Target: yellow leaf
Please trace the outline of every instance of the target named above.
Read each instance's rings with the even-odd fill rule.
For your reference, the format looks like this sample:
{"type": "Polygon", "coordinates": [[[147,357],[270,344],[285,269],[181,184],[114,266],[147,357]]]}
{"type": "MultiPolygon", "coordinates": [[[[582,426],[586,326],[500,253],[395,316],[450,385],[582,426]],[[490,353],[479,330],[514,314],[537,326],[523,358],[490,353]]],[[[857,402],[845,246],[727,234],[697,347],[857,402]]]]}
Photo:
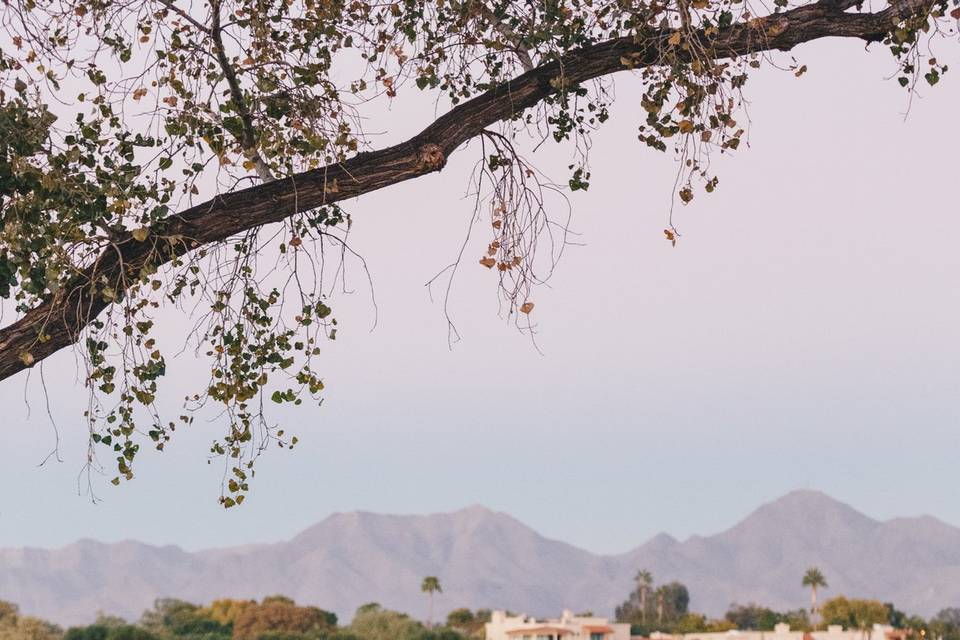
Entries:
{"type": "Polygon", "coordinates": [[[23,352],[20,356],[21,361],[27,366],[31,366],[35,361],[34,356],[28,352],[23,352]]]}
{"type": "Polygon", "coordinates": [[[132,230],[131,234],[136,241],[141,242],[145,241],[149,234],[149,228],[143,227],[132,230]]]}
{"type": "Polygon", "coordinates": [[[245,160],[242,165],[244,169],[248,170],[252,170],[256,167],[256,163],[254,161],[250,160],[245,160]]]}
{"type": "Polygon", "coordinates": [[[672,34],[668,40],[668,43],[672,46],[678,46],[681,41],[681,34],[678,30],[672,34]]]}

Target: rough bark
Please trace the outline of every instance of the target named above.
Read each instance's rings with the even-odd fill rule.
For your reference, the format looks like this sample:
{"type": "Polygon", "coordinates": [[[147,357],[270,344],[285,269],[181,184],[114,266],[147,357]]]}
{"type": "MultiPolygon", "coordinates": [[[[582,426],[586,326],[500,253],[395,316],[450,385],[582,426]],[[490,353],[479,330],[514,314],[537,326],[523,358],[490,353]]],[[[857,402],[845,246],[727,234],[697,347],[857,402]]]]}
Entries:
{"type": "MultiPolygon", "coordinates": [[[[452,109],[410,140],[375,152],[362,153],[344,162],[223,195],[183,211],[157,226],[142,243],[129,236],[108,250],[75,281],[75,285],[38,305],[0,332],[0,381],[76,342],[82,330],[133,282],[145,264],[161,265],[200,246],[219,242],[254,227],[281,221],[299,212],[361,195],[442,169],[449,155],[487,127],[530,108],[556,91],[551,81],[562,76],[565,86],[580,83],[626,69],[621,59],[629,55],[634,67],[656,64],[672,32],[659,30],[639,44],[632,38],[615,39],[587,47],[533,69],[452,109]],[[168,242],[169,237],[179,238],[180,242],[168,242]]],[[[732,27],[711,38],[703,38],[718,58],[728,58],[761,51],[788,50],[800,44],[825,37],[857,38],[869,42],[882,39],[898,17],[930,9],[935,0],[896,0],[887,9],[873,13],[844,13],[844,9],[854,6],[854,0],[822,0],[816,3],[732,27]]]]}

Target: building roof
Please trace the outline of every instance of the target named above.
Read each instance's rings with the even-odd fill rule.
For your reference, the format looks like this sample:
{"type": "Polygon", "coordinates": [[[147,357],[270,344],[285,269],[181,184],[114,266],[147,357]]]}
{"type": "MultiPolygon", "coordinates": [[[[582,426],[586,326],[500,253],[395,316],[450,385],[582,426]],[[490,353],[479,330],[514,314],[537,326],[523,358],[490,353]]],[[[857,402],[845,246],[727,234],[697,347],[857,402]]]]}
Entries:
{"type": "Polygon", "coordinates": [[[614,631],[610,626],[604,625],[583,625],[583,630],[589,633],[613,633],[614,631]]]}
{"type": "Polygon", "coordinates": [[[515,635],[528,634],[526,635],[541,634],[573,635],[573,631],[560,626],[536,626],[538,627],[533,627],[513,629],[506,631],[506,635],[515,635]]]}

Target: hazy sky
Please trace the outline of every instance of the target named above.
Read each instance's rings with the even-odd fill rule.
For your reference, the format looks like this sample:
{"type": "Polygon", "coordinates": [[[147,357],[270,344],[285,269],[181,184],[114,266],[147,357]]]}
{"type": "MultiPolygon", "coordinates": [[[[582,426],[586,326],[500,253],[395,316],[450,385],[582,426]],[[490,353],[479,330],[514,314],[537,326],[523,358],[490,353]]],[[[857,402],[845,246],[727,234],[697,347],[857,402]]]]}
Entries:
{"type": "MultiPolygon", "coordinates": [[[[464,340],[449,351],[442,309],[422,285],[457,253],[472,206],[463,197],[477,148],[462,150],[442,173],[382,191],[348,206],[355,219],[353,243],[370,264],[379,310],[377,329],[361,272],[351,274],[358,293],[334,300],[341,328],[337,342],[325,345],[321,369],[329,385],[324,406],[282,414],[302,441],[294,452],[271,451],[260,461],[252,495],[244,507],[225,512],[217,504],[221,466],[206,464],[206,449],[221,427],[204,422],[178,434],[165,452],[143,451],[136,480],[115,489],[103,478],[97,506],[76,491],[84,454],[83,400],[71,353],[60,354],[45,366],[53,413],[61,429],[63,462],[36,467],[55,442],[35,377],[27,389],[22,375],[1,385],[0,546],[57,546],[84,537],[112,540],[132,538],[193,548],[282,539],[335,511],[433,512],[479,503],[511,513],[544,533],[597,551],[622,551],[663,530],[679,537],[722,530],[763,502],[795,488],[819,488],[875,517],[929,513],[960,526],[960,394],[960,219],[958,166],[960,81],[951,72],[935,90],[925,89],[905,122],[906,94],[891,80],[892,58],[879,47],[867,55],[859,43],[817,42],[794,52],[811,70],[799,80],[788,72],[763,72],[750,82],[751,147],[719,163],[720,189],[677,212],[682,241],[674,249],[662,237],[676,164],[636,142],[640,81],[621,74],[612,119],[595,137],[590,191],[573,195],[574,227],[585,246],[569,249],[551,285],[535,297],[540,353],[497,314],[492,274],[475,263],[485,239],[480,237],[455,288],[451,307],[464,340]]],[[[386,124],[384,142],[410,135],[429,121],[424,101],[400,99],[386,124]]],[[[174,361],[163,406],[172,414],[199,367],[186,355],[174,361]]],[[[534,160],[561,180],[567,149],[545,143],[534,160]]],[[[187,324],[182,315],[166,313],[171,346],[187,324]]]]}

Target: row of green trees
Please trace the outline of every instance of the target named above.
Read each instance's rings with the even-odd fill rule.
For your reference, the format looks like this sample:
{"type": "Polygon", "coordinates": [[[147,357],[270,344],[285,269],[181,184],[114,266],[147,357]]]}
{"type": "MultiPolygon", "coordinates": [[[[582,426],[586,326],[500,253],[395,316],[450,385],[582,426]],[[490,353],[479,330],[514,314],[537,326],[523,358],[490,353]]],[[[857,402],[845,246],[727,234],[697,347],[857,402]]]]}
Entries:
{"type": "Polygon", "coordinates": [[[339,625],[336,614],[313,606],[301,606],[285,596],[271,596],[260,601],[250,600],[222,599],[203,606],[176,599],[161,599],[134,624],[117,617],[101,615],[93,624],[64,629],[35,617],[21,615],[16,605],[0,601],[0,640],[469,640],[483,637],[483,624],[491,619],[489,610],[474,611],[459,609],[450,613],[445,626],[426,625],[404,613],[386,609],[373,602],[360,607],[349,625],[339,625]]]}
{"type": "Polygon", "coordinates": [[[788,623],[793,630],[812,630],[830,625],[840,625],[847,629],[870,630],[876,624],[888,625],[920,637],[948,640],[960,640],[960,608],[946,608],[930,619],[914,615],[909,615],[900,610],[892,603],[884,603],[877,600],[850,598],[839,596],[826,600],[817,610],[820,622],[814,625],[804,609],[780,612],[756,604],[732,605],[724,617],[734,628],[767,631],[772,630],[777,623],[788,623]]]}
{"type": "MultiPolygon", "coordinates": [[[[220,599],[205,607],[176,599],[161,599],[134,624],[112,616],[100,616],[94,624],[64,629],[35,617],[21,615],[16,605],[0,601],[0,640],[483,640],[485,623],[492,617],[489,610],[456,609],[448,614],[445,625],[424,624],[405,614],[370,603],[359,607],[349,625],[339,625],[336,614],[313,606],[302,606],[282,595],[260,600],[220,599]]],[[[805,609],[781,612],[755,604],[732,605],[723,618],[715,620],[689,610],[689,593],[685,585],[676,581],[657,586],[649,572],[640,572],[634,592],[615,610],[618,621],[631,623],[633,635],[648,635],[655,630],[678,634],[735,629],[769,631],[778,623],[787,622],[792,629],[811,630],[834,624],[866,631],[879,622],[904,630],[917,639],[960,640],[960,608],[945,609],[929,620],[901,612],[891,603],[840,596],[829,599],[820,607],[813,606],[821,621],[814,625],[805,609]]],[[[440,591],[439,581],[424,582],[423,591],[429,595],[440,591]]]]}
{"type": "MultiPolygon", "coordinates": [[[[804,609],[784,612],[779,612],[754,604],[742,605],[734,604],[722,619],[708,619],[705,615],[688,611],[689,593],[685,585],[676,581],[655,586],[652,573],[647,570],[639,570],[635,577],[635,587],[625,602],[616,608],[615,614],[617,621],[631,623],[634,634],[647,636],[654,631],[673,633],[686,633],[743,629],[772,630],[776,624],[785,622],[795,629],[810,629],[814,626],[804,609]]],[[[801,581],[802,585],[811,589],[811,615],[817,612],[817,590],[827,588],[827,583],[822,572],[814,566],[806,572],[801,581]]]]}
{"type": "Polygon", "coordinates": [[[634,588],[627,598],[615,611],[617,621],[631,624],[632,635],[648,636],[655,631],[676,634],[728,631],[732,629],[766,631],[772,631],[778,623],[788,623],[793,630],[810,631],[832,625],[841,625],[846,628],[868,630],[875,624],[886,624],[905,631],[918,640],[927,639],[960,640],[960,608],[948,608],[929,619],[909,615],[899,610],[891,603],[838,596],[818,604],[818,591],[829,587],[821,570],[813,567],[804,574],[800,584],[811,589],[811,606],[809,611],[804,609],[778,611],[753,603],[731,605],[722,619],[711,619],[702,614],[689,611],[689,592],[684,584],[674,581],[657,586],[650,571],[642,570],[636,574],[634,588]]]}

